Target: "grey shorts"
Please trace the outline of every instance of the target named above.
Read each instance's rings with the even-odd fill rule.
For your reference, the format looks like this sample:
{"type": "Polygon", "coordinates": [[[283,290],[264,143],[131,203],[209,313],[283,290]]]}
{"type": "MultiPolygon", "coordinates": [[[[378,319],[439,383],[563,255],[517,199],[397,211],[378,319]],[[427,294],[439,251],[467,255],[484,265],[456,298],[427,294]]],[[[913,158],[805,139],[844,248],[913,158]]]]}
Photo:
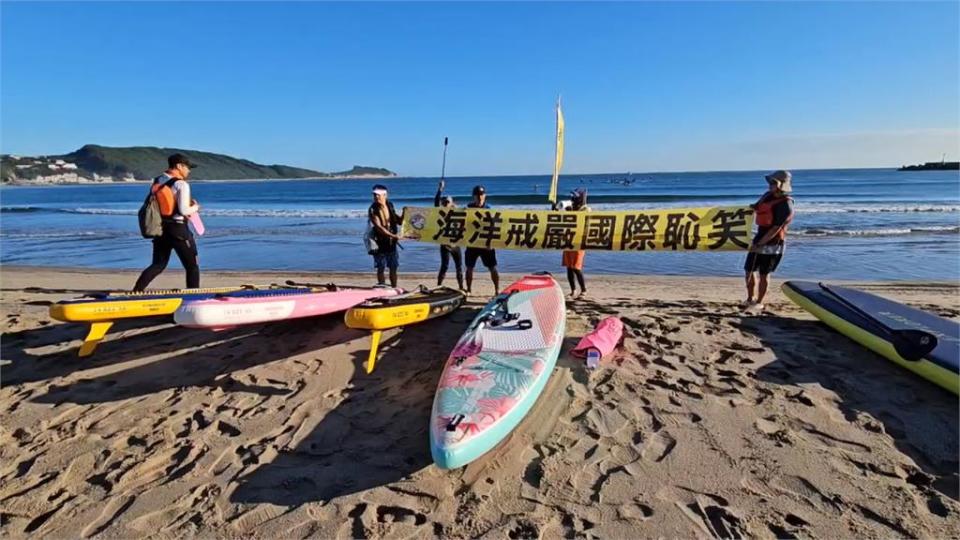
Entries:
{"type": "Polygon", "coordinates": [[[399,256],[397,251],[386,253],[375,253],[373,256],[375,269],[380,270],[387,268],[394,270],[398,269],[399,263],[399,256]]]}

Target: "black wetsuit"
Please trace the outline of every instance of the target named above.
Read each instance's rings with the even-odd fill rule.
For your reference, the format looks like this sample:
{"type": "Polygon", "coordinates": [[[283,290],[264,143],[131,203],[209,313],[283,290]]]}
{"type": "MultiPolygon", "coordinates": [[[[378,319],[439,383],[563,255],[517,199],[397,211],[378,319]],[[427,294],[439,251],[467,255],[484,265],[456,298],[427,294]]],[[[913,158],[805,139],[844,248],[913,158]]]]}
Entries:
{"type": "MultiPolygon", "coordinates": [[[[438,286],[442,285],[442,282],[448,269],[450,260],[452,258],[455,266],[456,276],[459,288],[463,288],[462,258],[460,247],[456,246],[451,246],[440,244],[440,253],[441,261],[437,279],[438,286]]],[[[434,201],[435,207],[441,207],[442,190],[438,189],[434,201]]]]}
{"type": "MultiPolygon", "coordinates": [[[[186,288],[200,288],[200,273],[196,240],[189,228],[184,217],[179,212],[179,198],[175,194],[174,199],[175,203],[173,216],[162,218],[162,236],[153,239],[152,263],[140,275],[134,287],[134,291],[142,291],[160,274],[164,271],[169,262],[171,252],[175,252],[184,268],[186,275],[186,288]]],[[[165,182],[172,189],[178,179],[172,179],[165,182]]],[[[154,183],[162,182],[166,175],[154,178],[154,183]]]]}

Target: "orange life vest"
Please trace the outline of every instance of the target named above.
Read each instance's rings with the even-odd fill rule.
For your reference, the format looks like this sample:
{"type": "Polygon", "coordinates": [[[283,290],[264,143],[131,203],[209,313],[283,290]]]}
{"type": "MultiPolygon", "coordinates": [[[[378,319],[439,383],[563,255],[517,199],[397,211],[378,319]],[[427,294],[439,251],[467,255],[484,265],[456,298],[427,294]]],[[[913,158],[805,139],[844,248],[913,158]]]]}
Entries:
{"type": "MultiPolygon", "coordinates": [[[[774,214],[773,210],[776,205],[786,201],[792,204],[792,199],[788,196],[784,195],[779,197],[764,197],[755,204],[755,218],[756,224],[760,227],[769,227],[773,226],[774,214]]],[[[791,207],[791,212],[775,237],[781,240],[785,239],[786,233],[789,225],[792,221],[794,214],[791,207]]]]}
{"type": "Polygon", "coordinates": [[[176,203],[172,185],[179,179],[172,179],[163,183],[156,182],[151,187],[151,191],[155,196],[158,203],[160,212],[162,217],[172,217],[176,210],[176,203]]]}

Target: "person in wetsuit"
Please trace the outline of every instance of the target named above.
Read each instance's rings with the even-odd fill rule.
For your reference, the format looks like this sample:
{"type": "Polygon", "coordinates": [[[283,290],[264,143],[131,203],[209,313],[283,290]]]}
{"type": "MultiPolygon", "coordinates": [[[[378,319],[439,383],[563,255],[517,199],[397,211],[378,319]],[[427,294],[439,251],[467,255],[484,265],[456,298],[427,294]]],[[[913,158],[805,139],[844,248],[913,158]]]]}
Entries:
{"type": "MultiPolygon", "coordinates": [[[[440,266],[437,278],[437,285],[441,287],[449,266],[450,258],[454,262],[458,287],[460,290],[464,290],[462,263],[462,257],[460,247],[440,244],[440,266]]],[[[456,206],[452,197],[443,195],[445,184],[444,180],[440,180],[434,200],[434,207],[451,208],[455,208],[456,206]]]]}
{"type": "MultiPolygon", "coordinates": [[[[467,294],[472,293],[473,273],[474,269],[478,260],[479,259],[490,272],[494,287],[495,295],[499,294],[499,272],[498,274],[496,251],[492,248],[487,248],[467,247],[465,251],[466,277],[467,294]]],[[[486,192],[484,186],[478,185],[473,188],[472,194],[473,199],[466,207],[473,208],[489,209],[490,207],[486,202],[486,192]]]]}
{"type": "Polygon", "coordinates": [[[158,276],[166,269],[172,251],[176,253],[186,272],[186,288],[200,288],[200,273],[196,241],[187,224],[187,217],[199,211],[200,207],[191,197],[191,191],[188,180],[191,170],[196,167],[185,155],[177,153],[168,157],[168,169],[154,180],[150,190],[157,195],[162,217],[162,236],[153,239],[152,263],[141,273],[134,286],[134,291],[143,291],[158,276]]]}
{"type": "MultiPolygon", "coordinates": [[[[567,276],[571,291],[571,298],[581,298],[586,294],[585,281],[583,273],[583,267],[585,256],[585,250],[569,250],[563,251],[562,258],[562,264],[567,270],[567,276]],[[581,291],[578,296],[576,289],[578,283],[581,291]]],[[[586,212],[591,211],[586,204],[587,191],[582,188],[571,193],[571,205],[566,211],[577,211],[586,212]]],[[[556,210],[560,209],[556,204],[554,208],[556,210]]]]}

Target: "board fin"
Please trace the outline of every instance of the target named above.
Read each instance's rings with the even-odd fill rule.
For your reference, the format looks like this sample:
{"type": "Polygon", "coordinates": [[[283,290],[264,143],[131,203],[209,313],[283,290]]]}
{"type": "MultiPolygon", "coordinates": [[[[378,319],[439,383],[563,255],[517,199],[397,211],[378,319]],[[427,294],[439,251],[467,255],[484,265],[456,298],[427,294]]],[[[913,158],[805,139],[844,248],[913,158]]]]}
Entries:
{"type": "Polygon", "coordinates": [[[366,373],[370,374],[374,369],[382,331],[378,330],[373,330],[371,336],[371,346],[366,365],[366,373]]]}
{"type": "Polygon", "coordinates": [[[93,354],[99,344],[104,338],[107,332],[113,325],[115,321],[102,321],[91,323],[90,328],[79,350],[78,357],[85,357],[93,354]]]}

